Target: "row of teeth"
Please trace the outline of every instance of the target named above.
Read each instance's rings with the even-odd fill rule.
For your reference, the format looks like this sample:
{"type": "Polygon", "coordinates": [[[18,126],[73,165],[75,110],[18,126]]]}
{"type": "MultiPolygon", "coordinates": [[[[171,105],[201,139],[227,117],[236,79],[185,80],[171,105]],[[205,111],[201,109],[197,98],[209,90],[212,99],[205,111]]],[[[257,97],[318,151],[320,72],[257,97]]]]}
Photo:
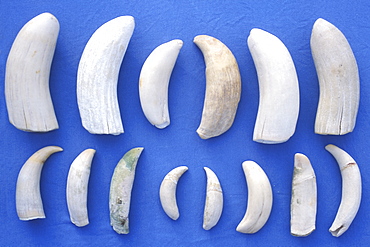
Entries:
{"type": "MultiPolygon", "coordinates": [[[[18,34],[9,53],[6,68],[5,91],[9,120],[15,127],[26,131],[45,132],[59,128],[49,91],[49,77],[51,64],[59,31],[59,24],[56,18],[48,13],[43,13],[29,21],[18,34]]],[[[110,134],[117,135],[124,132],[117,97],[117,86],[119,70],[135,25],[133,16],[120,16],[104,24],[96,30],[87,43],[80,60],[77,77],[77,95],[79,111],[84,128],[94,134],[110,134]]],[[[253,28],[248,38],[248,45],[257,70],[259,85],[260,99],[253,137],[254,141],[264,143],[281,143],[286,141],[294,134],[298,117],[300,104],[298,78],[292,58],[287,48],[276,36],[260,29],[253,28]]],[[[311,37],[311,48],[320,86],[320,95],[315,124],[315,132],[319,134],[342,135],[352,131],[355,125],[359,102],[359,78],[357,64],[350,46],[343,34],[332,24],[319,18],[314,24],[311,37]]],[[[208,35],[199,35],[194,38],[194,42],[203,53],[206,66],[206,90],[201,122],[197,130],[200,137],[206,139],[220,135],[228,130],[233,123],[241,96],[241,78],[237,62],[231,51],[220,41],[208,35]]],[[[158,46],[147,58],[140,73],[139,86],[140,100],[143,112],[150,123],[159,128],[164,128],[170,124],[168,105],[168,87],[171,74],[183,44],[181,40],[176,39],[158,46]]]]}

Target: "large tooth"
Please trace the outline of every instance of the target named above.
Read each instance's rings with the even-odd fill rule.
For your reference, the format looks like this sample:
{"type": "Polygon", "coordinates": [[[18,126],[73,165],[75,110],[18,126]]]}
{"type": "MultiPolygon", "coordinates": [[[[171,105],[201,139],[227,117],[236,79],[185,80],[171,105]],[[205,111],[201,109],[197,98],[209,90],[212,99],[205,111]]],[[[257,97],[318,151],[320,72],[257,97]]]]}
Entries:
{"type": "Polygon", "coordinates": [[[342,197],[340,205],[337,214],[333,223],[329,230],[333,236],[339,237],[348,229],[355,217],[358,211],[360,205],[361,199],[362,189],[361,176],[359,168],[357,164],[351,156],[343,150],[335,146],[330,144],[324,148],[331,153],[337,161],[341,172],[342,180],[342,197]]]}
{"type": "Polygon", "coordinates": [[[209,230],[217,224],[221,216],[223,208],[223,195],[221,186],[219,181],[216,175],[212,170],[207,167],[204,167],[207,177],[207,187],[206,200],[204,210],[203,228],[206,230],[209,230]]]}
{"type": "Polygon", "coordinates": [[[355,124],[359,105],[360,89],[359,75],[356,60],[349,44],[342,32],[333,25],[325,20],[320,18],[315,23],[313,27],[310,44],[320,86],[320,96],[317,110],[315,126],[315,133],[326,135],[343,135],[353,131],[355,124]]]}
{"type": "Polygon", "coordinates": [[[96,30],[89,40],[82,54],[78,69],[77,82],[77,96],[79,109],[82,122],[85,129],[94,134],[109,134],[118,135],[124,132],[119,107],[117,96],[117,84],[120,67],[135,26],[133,16],[120,16],[104,24],[96,30]]]}
{"type": "Polygon", "coordinates": [[[128,151],[118,163],[115,169],[111,180],[110,191],[109,205],[110,211],[110,222],[114,230],[119,234],[129,234],[129,211],[130,207],[131,193],[135,176],[135,172],[137,163],[143,149],[142,146],[138,148],[134,148],[128,151]]]}
{"type": "Polygon", "coordinates": [[[43,13],[28,21],[19,32],[12,46],[7,60],[5,78],[5,94],[9,120],[16,128],[26,131],[37,132],[47,132],[59,128],[50,94],[49,85],[49,80],[50,70],[59,31],[59,22],[51,13],[43,13]]]}
{"type": "Polygon", "coordinates": [[[63,149],[59,147],[55,146],[49,146],[43,148],[39,150],[30,157],[25,163],[21,169],[18,176],[16,188],[16,208],[18,216],[20,220],[31,220],[41,218],[45,218],[42,200],[40,192],[40,181],[41,173],[44,163],[49,156],[54,153],[62,151],[63,149]]]}
{"type": "Polygon", "coordinates": [[[301,237],[308,236],[311,232],[315,230],[316,215],[317,209],[317,193],[316,178],[315,173],[312,167],[309,159],[303,154],[297,153],[294,158],[294,169],[292,185],[291,210],[291,220],[290,222],[291,226],[290,230],[292,235],[301,237]]]}
{"type": "Polygon", "coordinates": [[[273,197],[272,194],[272,189],[269,180],[267,176],[260,166],[256,163],[252,161],[246,161],[242,164],[245,175],[248,187],[248,204],[246,212],[244,217],[237,227],[236,230],[243,233],[254,233],[260,230],[264,226],[268,219],[272,208],[273,197]]]}
{"type": "Polygon", "coordinates": [[[299,112],[299,89],[298,80],[294,64],[291,56],[285,45],[275,36],[267,32],[260,29],[252,29],[248,38],[248,46],[250,51],[257,71],[260,95],[258,112],[254,129],[253,140],[257,142],[270,144],[281,143],[286,141],[294,134],[299,112]]]}
{"type": "Polygon", "coordinates": [[[205,35],[199,35],[194,38],[194,42],[199,48],[203,54],[206,66],[206,90],[201,122],[197,130],[198,135],[203,139],[207,139],[213,137],[221,135],[229,129],[233,123],[236,113],[241,93],[241,78],[237,62],[234,56],[227,46],[220,41],[213,37],[205,35]]]}
{"type": "Polygon", "coordinates": [[[160,189],[160,199],[162,207],[165,212],[171,219],[176,220],[179,218],[179,212],[176,199],[176,190],[178,181],[182,175],[182,174],[188,170],[188,167],[184,166],[180,166],[175,168],[168,173],[164,178],[161,184],[160,189]]]}
{"type": "Polygon", "coordinates": [[[168,89],[170,77],[179,53],[184,41],[176,39],[158,46],[148,57],[141,70],[139,82],[139,88],[140,100],[143,112],[150,123],[160,129],[167,127],[170,123],[170,120],[168,106],[168,89]]]}
{"type": "Polygon", "coordinates": [[[87,191],[89,179],[92,160],[96,151],[93,149],[86,149],[76,157],[76,158],[72,163],[69,172],[67,180],[66,194],[67,198],[67,203],[71,221],[74,224],[79,227],[85,226],[89,224],[88,214],[87,209],[87,191]]]}

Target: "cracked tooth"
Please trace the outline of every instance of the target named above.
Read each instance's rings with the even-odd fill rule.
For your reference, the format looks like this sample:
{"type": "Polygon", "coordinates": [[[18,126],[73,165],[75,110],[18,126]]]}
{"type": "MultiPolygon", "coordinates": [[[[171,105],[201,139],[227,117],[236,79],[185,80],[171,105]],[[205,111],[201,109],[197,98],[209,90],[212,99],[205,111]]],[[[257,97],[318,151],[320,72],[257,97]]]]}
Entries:
{"type": "Polygon", "coordinates": [[[219,181],[215,173],[208,167],[204,167],[207,177],[207,185],[206,200],[204,210],[203,229],[209,230],[217,224],[221,216],[223,208],[223,195],[221,186],[219,181]]]}

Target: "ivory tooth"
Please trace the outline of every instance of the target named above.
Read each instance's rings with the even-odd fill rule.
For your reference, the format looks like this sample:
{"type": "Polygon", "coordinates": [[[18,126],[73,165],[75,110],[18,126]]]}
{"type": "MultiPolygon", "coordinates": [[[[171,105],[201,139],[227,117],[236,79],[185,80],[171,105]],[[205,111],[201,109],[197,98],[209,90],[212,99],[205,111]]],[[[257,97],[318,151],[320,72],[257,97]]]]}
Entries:
{"type": "Polygon", "coordinates": [[[319,18],[313,26],[310,44],[319,82],[320,90],[320,94],[316,117],[315,128],[315,133],[325,135],[343,135],[353,131],[355,124],[359,105],[360,91],[360,86],[358,69],[355,57],[349,44],[346,38],[340,30],[326,20],[319,18]]]}
{"type": "Polygon", "coordinates": [[[20,220],[31,220],[41,218],[45,218],[42,200],[40,192],[40,181],[41,173],[44,163],[49,156],[53,153],[63,151],[63,149],[59,147],[55,146],[48,146],[39,150],[32,155],[25,163],[22,167],[19,173],[17,181],[16,190],[16,208],[18,216],[20,220]]]}
{"type": "Polygon", "coordinates": [[[59,31],[59,23],[55,16],[49,13],[43,13],[35,17],[25,24],[16,37],[9,53],[6,65],[5,82],[5,96],[9,119],[10,123],[20,130],[34,132],[47,132],[59,128],[52,101],[49,88],[49,79],[50,71],[59,31]]]}
{"type": "Polygon", "coordinates": [[[254,129],[253,140],[261,143],[272,144],[285,142],[294,134],[299,112],[299,89],[298,80],[294,64],[291,56],[288,50],[281,40],[269,33],[260,29],[252,29],[248,38],[248,46],[250,51],[257,71],[260,95],[258,112],[254,129]]]}
{"type": "Polygon", "coordinates": [[[67,203],[71,221],[74,224],[79,227],[85,226],[89,224],[88,214],[87,207],[87,191],[90,173],[91,164],[96,150],[92,149],[86,149],[76,157],[76,158],[72,163],[68,174],[66,191],[67,199],[67,203]]]}
{"type": "Polygon", "coordinates": [[[118,163],[115,169],[111,180],[110,191],[109,205],[110,209],[110,222],[114,230],[119,234],[129,234],[129,211],[130,207],[131,193],[135,176],[135,172],[137,163],[143,149],[142,146],[138,148],[134,148],[128,151],[118,163]]]}
{"type": "Polygon", "coordinates": [[[206,90],[201,122],[197,130],[198,135],[203,139],[206,139],[218,136],[224,133],[232,126],[240,99],[241,91],[241,79],[238,65],[234,56],[227,46],[217,39],[213,37],[205,35],[199,35],[194,38],[194,42],[199,48],[203,54],[206,66],[206,90]]]}
{"type": "Polygon", "coordinates": [[[337,214],[333,223],[329,230],[333,236],[338,237],[342,235],[348,229],[355,217],[357,213],[360,206],[362,190],[361,174],[359,168],[357,164],[354,160],[348,153],[336,146],[330,144],[324,148],[333,155],[337,162],[339,166],[341,172],[342,180],[342,197],[340,205],[337,214]]]}
{"type": "Polygon", "coordinates": [[[87,43],[80,60],[77,78],[77,96],[79,109],[82,122],[84,128],[93,134],[109,134],[118,135],[124,132],[119,107],[117,96],[117,86],[120,67],[135,26],[133,16],[120,16],[104,24],[96,30],[87,43]]]}
{"type": "Polygon", "coordinates": [[[297,153],[294,158],[294,171],[292,185],[291,212],[291,235],[301,237],[308,236],[313,231],[315,230],[316,215],[317,209],[317,191],[316,178],[315,173],[312,167],[309,159],[303,154],[297,153]]]}
{"type": "Polygon", "coordinates": [[[163,44],[154,49],[148,57],[143,65],[140,75],[139,84],[139,88],[140,100],[143,112],[150,123],[160,129],[167,127],[170,123],[170,120],[168,106],[168,89],[170,77],[180,51],[183,45],[183,40],[176,39],[163,44]]]}
{"type": "Polygon", "coordinates": [[[269,180],[267,176],[260,166],[256,163],[252,161],[246,161],[242,164],[245,175],[248,187],[248,204],[246,212],[244,217],[237,227],[236,230],[243,233],[254,233],[260,230],[264,226],[268,219],[272,208],[273,197],[272,194],[272,189],[269,180]]]}
{"type": "Polygon", "coordinates": [[[223,208],[223,195],[221,186],[217,176],[210,168],[204,167],[207,177],[207,187],[205,207],[204,210],[203,229],[209,230],[217,224],[221,216],[223,208]]]}
{"type": "Polygon", "coordinates": [[[160,199],[162,207],[165,212],[171,219],[176,220],[179,218],[179,212],[176,199],[176,190],[178,181],[182,175],[182,174],[188,170],[188,167],[184,166],[179,166],[170,171],[164,178],[161,184],[160,189],[160,199]]]}

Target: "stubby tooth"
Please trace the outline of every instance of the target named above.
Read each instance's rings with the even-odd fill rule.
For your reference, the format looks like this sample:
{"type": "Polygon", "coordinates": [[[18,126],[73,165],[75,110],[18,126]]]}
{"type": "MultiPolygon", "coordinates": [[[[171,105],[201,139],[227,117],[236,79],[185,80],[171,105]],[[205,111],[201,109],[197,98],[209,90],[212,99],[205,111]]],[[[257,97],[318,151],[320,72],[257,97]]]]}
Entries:
{"type": "Polygon", "coordinates": [[[77,77],[77,96],[79,109],[83,127],[93,134],[109,134],[118,135],[124,132],[117,97],[117,86],[120,67],[135,26],[134,19],[132,16],[120,16],[104,24],[95,31],[86,45],[80,60],[77,77]]]}
{"type": "Polygon", "coordinates": [[[176,39],[163,44],[154,49],[148,57],[143,65],[140,75],[139,84],[139,92],[142,109],[146,117],[151,124],[161,129],[167,127],[170,123],[170,119],[168,107],[168,89],[170,77],[178,56],[183,44],[182,40],[176,39]]]}
{"type": "Polygon", "coordinates": [[[317,191],[316,178],[315,173],[312,167],[309,159],[303,154],[297,153],[294,157],[294,169],[292,185],[291,212],[291,220],[290,222],[291,226],[290,230],[292,235],[300,237],[308,236],[313,231],[316,229],[315,224],[316,220],[317,204],[317,191]]]}
{"type": "Polygon", "coordinates": [[[179,166],[170,171],[164,178],[161,184],[159,193],[160,195],[160,199],[162,207],[165,212],[171,219],[176,220],[178,219],[180,215],[179,212],[177,204],[176,195],[176,190],[178,181],[182,175],[182,174],[188,170],[188,167],[184,166],[179,166]]]}
{"type": "Polygon", "coordinates": [[[325,135],[343,135],[347,133],[352,132],[355,126],[359,104],[360,92],[360,85],[358,68],[355,57],[349,44],[346,38],[340,30],[326,20],[319,18],[313,26],[310,43],[312,54],[318,77],[320,89],[320,94],[315,123],[315,133],[325,135]]]}
{"type": "Polygon", "coordinates": [[[40,192],[40,181],[41,173],[44,163],[49,156],[54,153],[62,151],[63,149],[59,147],[55,146],[48,146],[39,150],[32,155],[25,163],[22,167],[19,173],[17,181],[16,190],[16,208],[18,216],[20,220],[31,220],[41,218],[45,218],[42,200],[40,192]]]}
{"type": "Polygon", "coordinates": [[[194,42],[199,48],[203,54],[206,66],[206,89],[203,109],[201,122],[197,130],[198,135],[203,139],[206,139],[218,136],[224,133],[232,126],[240,99],[241,91],[241,79],[238,65],[234,56],[227,46],[217,39],[207,35],[199,35],[194,38],[194,42]]]}
{"type": "Polygon", "coordinates": [[[221,216],[223,208],[223,195],[221,186],[219,181],[215,173],[208,167],[204,167],[207,177],[207,185],[206,200],[204,210],[203,229],[209,230],[217,224],[221,216]]]}
{"type": "Polygon", "coordinates": [[[329,230],[333,236],[338,237],[348,230],[357,213],[360,206],[362,193],[362,187],[361,176],[359,168],[355,161],[348,153],[336,146],[329,144],[324,148],[331,153],[336,160],[340,169],[342,178],[342,197],[340,205],[337,214],[333,223],[329,230]]]}
{"type": "Polygon", "coordinates": [[[260,29],[252,29],[248,38],[248,46],[250,51],[257,71],[258,77],[260,99],[259,100],[259,106],[253,134],[253,140],[261,143],[272,144],[285,142],[294,134],[299,112],[299,90],[298,79],[292,58],[288,50],[281,40],[269,33],[260,29]]]}
{"type": "Polygon", "coordinates": [[[110,222],[114,230],[119,234],[129,234],[129,214],[131,197],[131,193],[135,176],[135,172],[137,163],[143,149],[142,147],[137,147],[139,148],[134,148],[128,151],[119,162],[115,169],[111,180],[110,191],[109,205],[110,211],[110,222]]]}
{"type": "Polygon", "coordinates": [[[67,198],[67,203],[71,221],[74,224],[79,227],[85,226],[89,224],[87,205],[87,199],[88,185],[92,160],[96,151],[93,149],[86,149],[76,157],[76,158],[72,163],[69,172],[67,180],[66,194],[67,198]]]}
{"type": "Polygon", "coordinates": [[[49,79],[50,71],[59,32],[59,23],[55,16],[49,13],[43,13],[28,21],[19,32],[13,43],[7,59],[5,77],[5,96],[9,119],[10,123],[20,130],[34,132],[47,132],[59,128],[52,101],[49,88],[49,79]]]}

